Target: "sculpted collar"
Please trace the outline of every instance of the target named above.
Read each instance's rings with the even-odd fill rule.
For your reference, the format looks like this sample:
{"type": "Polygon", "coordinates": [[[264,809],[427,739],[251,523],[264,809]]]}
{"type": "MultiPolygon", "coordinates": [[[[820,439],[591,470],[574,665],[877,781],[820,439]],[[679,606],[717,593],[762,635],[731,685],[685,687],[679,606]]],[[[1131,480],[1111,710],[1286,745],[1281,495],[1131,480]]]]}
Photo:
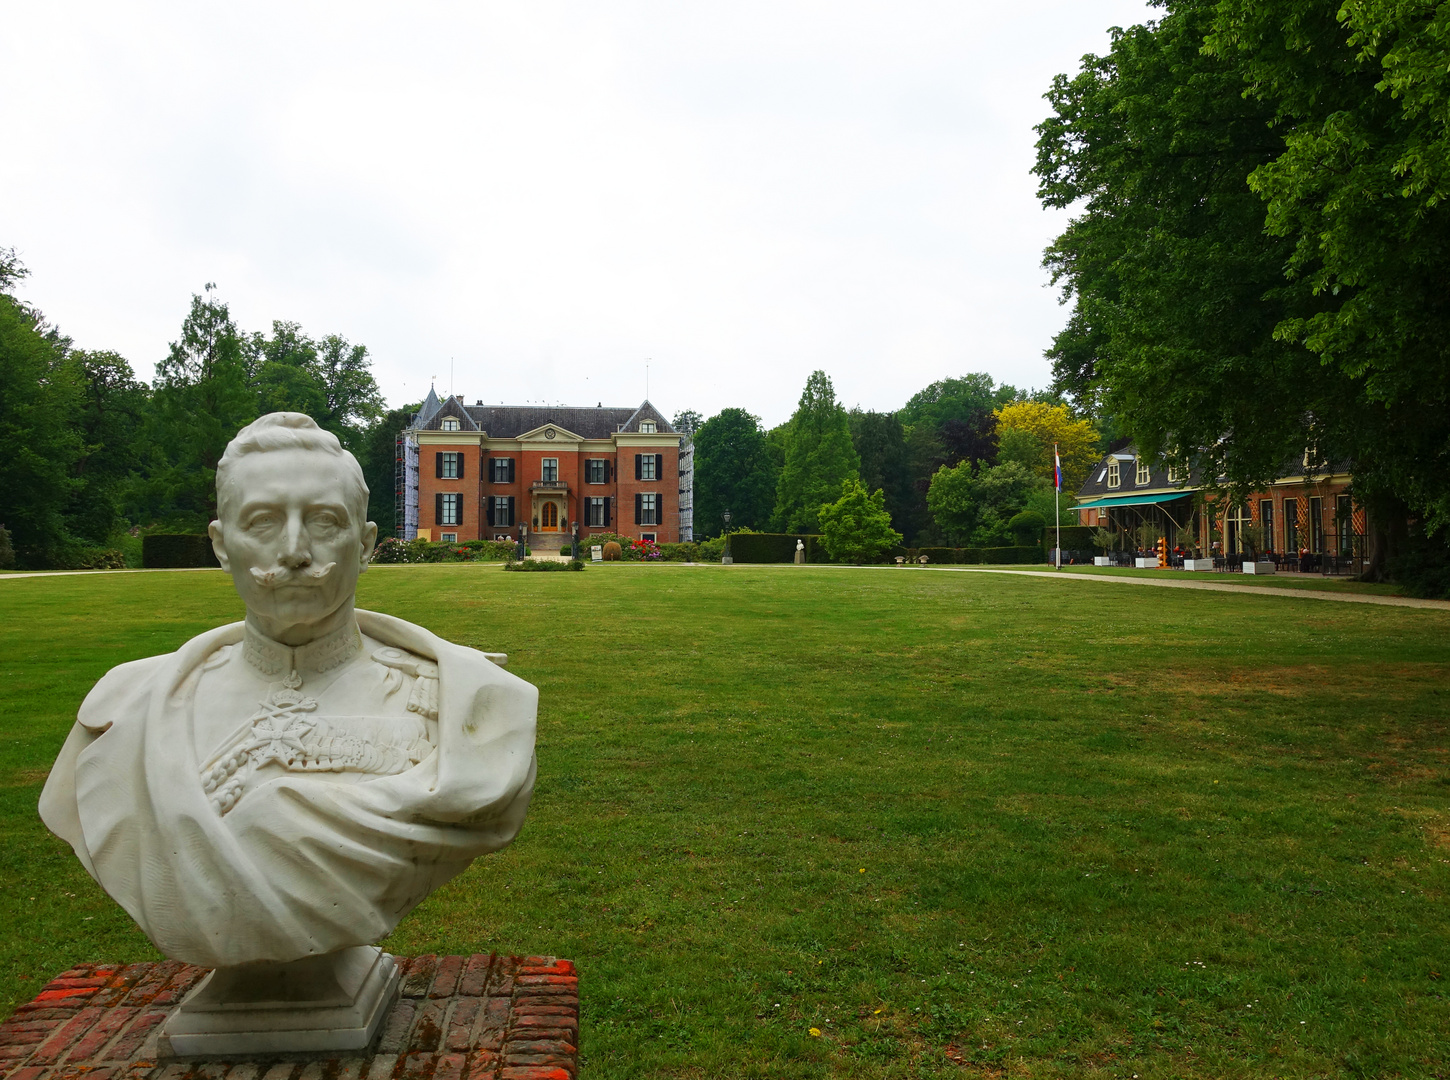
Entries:
{"type": "Polygon", "coordinates": [[[355,620],[350,620],[346,625],[316,640],[295,648],[277,642],[263,635],[249,621],[244,627],[244,657],[255,670],[268,679],[281,679],[292,672],[322,674],[337,668],[351,660],[361,652],[363,640],[355,620]]]}

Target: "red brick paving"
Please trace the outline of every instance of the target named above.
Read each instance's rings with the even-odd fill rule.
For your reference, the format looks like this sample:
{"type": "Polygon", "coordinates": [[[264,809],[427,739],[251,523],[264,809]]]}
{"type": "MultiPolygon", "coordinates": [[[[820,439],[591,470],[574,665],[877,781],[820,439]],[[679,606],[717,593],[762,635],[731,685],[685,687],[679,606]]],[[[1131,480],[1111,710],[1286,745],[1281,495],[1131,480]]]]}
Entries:
{"type": "Polygon", "coordinates": [[[156,1059],[158,1027],[206,970],[170,961],[127,965],[86,965],[61,973],[0,1026],[0,1080],[577,1080],[578,975],[573,962],[549,957],[477,955],[400,957],[403,995],[371,1051],[320,1060],[314,1055],[292,1061],[284,1055],[249,1061],[160,1061],[156,1059]]]}

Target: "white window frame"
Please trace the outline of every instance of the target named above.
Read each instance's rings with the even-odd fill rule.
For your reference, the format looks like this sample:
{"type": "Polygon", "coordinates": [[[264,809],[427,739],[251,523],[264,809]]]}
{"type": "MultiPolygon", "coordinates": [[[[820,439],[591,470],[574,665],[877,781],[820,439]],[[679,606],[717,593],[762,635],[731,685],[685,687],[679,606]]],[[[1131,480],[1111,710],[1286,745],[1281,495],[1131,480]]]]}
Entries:
{"type": "Polygon", "coordinates": [[[605,497],[596,497],[592,496],[587,498],[586,509],[586,526],[593,528],[604,528],[605,504],[605,497]]]}
{"type": "Polygon", "coordinates": [[[656,471],[657,456],[653,454],[642,454],[641,461],[640,480],[652,482],[656,481],[660,478],[655,475],[656,471]]]}
{"type": "Polygon", "coordinates": [[[657,526],[661,524],[659,518],[661,497],[656,493],[641,493],[641,525],[650,525],[657,526]]]}
{"type": "Polygon", "coordinates": [[[653,532],[641,533],[641,540],[650,543],[658,543],[657,538],[657,534],[653,532]]]}
{"type": "Polygon", "coordinates": [[[458,535],[455,531],[451,533],[440,533],[440,542],[449,543],[458,543],[458,535]]]}
{"type": "Polygon", "coordinates": [[[1120,463],[1115,460],[1108,463],[1107,474],[1107,487],[1110,489],[1116,489],[1120,487],[1121,483],[1121,476],[1120,463]]]}
{"type": "Polygon", "coordinates": [[[656,422],[651,420],[645,420],[640,422],[639,429],[639,433],[657,433],[657,428],[656,422]]]}
{"type": "Polygon", "coordinates": [[[543,458],[541,461],[541,481],[545,482],[554,483],[558,483],[559,467],[559,458],[543,458]]]}
{"type": "Polygon", "coordinates": [[[440,427],[442,431],[451,431],[455,432],[461,430],[460,422],[455,418],[450,417],[442,420],[440,427]]]}
{"type": "Polygon", "coordinates": [[[463,455],[458,452],[442,452],[442,479],[459,479],[459,466],[463,455]]]}
{"type": "Polygon", "coordinates": [[[589,484],[605,484],[605,458],[587,458],[585,464],[585,482],[589,484]],[[597,471],[598,479],[593,478],[597,471]]]}
{"type": "Polygon", "coordinates": [[[1150,466],[1141,459],[1135,457],[1135,486],[1147,485],[1151,479],[1151,471],[1150,466]]]}

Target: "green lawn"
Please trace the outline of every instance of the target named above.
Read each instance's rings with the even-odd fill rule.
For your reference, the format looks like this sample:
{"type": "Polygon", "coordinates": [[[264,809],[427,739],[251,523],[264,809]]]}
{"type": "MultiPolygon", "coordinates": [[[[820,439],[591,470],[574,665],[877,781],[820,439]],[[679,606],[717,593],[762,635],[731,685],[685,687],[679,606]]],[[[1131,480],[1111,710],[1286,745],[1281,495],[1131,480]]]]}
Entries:
{"type": "MultiPolygon", "coordinates": [[[[698,567],[615,564],[576,574],[504,574],[496,564],[376,568],[362,579],[361,603],[423,624],[459,642],[512,654],[511,670],[541,687],[539,787],[521,840],[436,893],[389,940],[393,951],[554,953],[581,964],[583,1074],[591,1078],[1029,1076],[1210,1077],[1438,1076],[1450,1059],[1450,939],[1445,898],[1450,879],[1450,613],[1237,594],[1096,588],[1081,582],[1000,575],[802,567],[698,567]]],[[[86,690],[112,664],[167,649],[241,611],[227,578],[209,572],[0,580],[1,995],[10,1007],[71,962],[147,958],[149,945],[34,816],[40,784],[86,690]]]]}
{"type": "MultiPolygon", "coordinates": [[[[1144,577],[1262,587],[1303,589],[1336,593],[1358,593],[1376,595],[1404,595],[1404,589],[1398,584],[1364,582],[1345,577],[1329,577],[1316,573],[1302,574],[1291,572],[1262,576],[1250,574],[1221,572],[1193,572],[1169,569],[1142,570],[1130,567],[1103,567],[1074,565],[1061,567],[1061,572],[1101,576],[1144,577]]],[[[1052,570],[1051,565],[1034,569],[1052,570]]]]}

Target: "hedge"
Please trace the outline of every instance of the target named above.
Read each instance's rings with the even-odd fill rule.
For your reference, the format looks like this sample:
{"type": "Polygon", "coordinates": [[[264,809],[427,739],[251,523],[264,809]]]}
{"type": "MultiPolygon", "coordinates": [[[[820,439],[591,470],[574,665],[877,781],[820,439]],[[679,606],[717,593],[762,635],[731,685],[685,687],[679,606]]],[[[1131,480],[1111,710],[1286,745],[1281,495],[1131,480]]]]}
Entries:
{"type": "Polygon", "coordinates": [[[142,537],[142,564],[144,568],[172,568],[219,567],[209,535],[203,534],[149,534],[142,537]]]}
{"type": "Polygon", "coordinates": [[[907,549],[906,555],[909,561],[917,561],[919,557],[925,555],[929,564],[1038,564],[1048,561],[1045,549],[1035,545],[979,548],[962,548],[928,547],[907,549]]]}
{"type": "Polygon", "coordinates": [[[742,532],[730,534],[730,554],[735,563],[794,563],[797,540],[805,541],[805,562],[810,563],[826,563],[829,558],[821,542],[822,536],[811,534],[782,534],[742,532]]]}
{"type": "MultiPolygon", "coordinates": [[[[1092,534],[1096,531],[1093,527],[1080,525],[1061,527],[1061,545],[1064,551],[1084,551],[1093,549],[1092,534]]],[[[1050,550],[1057,545],[1057,529],[1049,524],[1043,531],[1043,548],[1050,550]]]]}

